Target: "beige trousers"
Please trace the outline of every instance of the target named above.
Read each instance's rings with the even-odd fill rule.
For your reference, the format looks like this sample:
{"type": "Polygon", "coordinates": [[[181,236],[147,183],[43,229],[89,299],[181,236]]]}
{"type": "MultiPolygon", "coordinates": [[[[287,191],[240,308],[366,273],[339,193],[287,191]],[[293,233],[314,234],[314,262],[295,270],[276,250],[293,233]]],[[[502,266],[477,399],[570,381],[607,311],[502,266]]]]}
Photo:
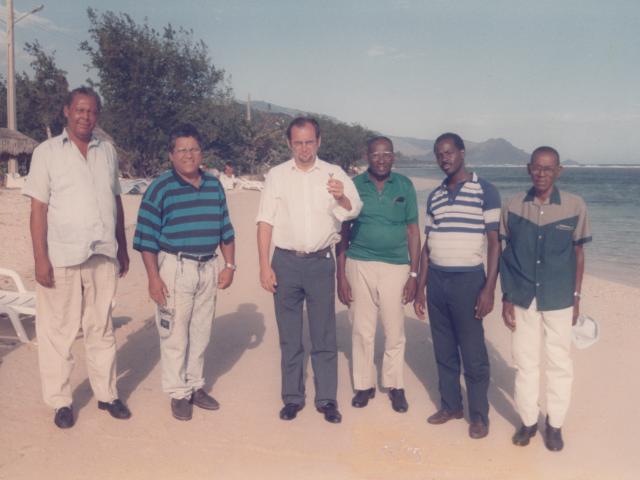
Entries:
{"type": "Polygon", "coordinates": [[[72,399],[70,377],[74,364],[71,348],[81,327],[84,335],[88,376],[94,394],[98,401],[110,402],[117,398],[116,383],[116,346],[111,317],[111,304],[115,295],[118,275],[118,264],[116,260],[100,255],[94,255],[78,266],[54,268],[55,287],[47,288],[36,284],[36,328],[42,389],[45,403],[55,409],[71,405],[72,399]]]}
{"type": "Polygon", "coordinates": [[[409,265],[396,265],[382,262],[357,260],[346,258],[346,275],[352,290],[353,301],[349,309],[349,317],[352,327],[353,382],[355,390],[364,390],[375,387],[374,346],[378,314],[380,314],[385,336],[385,344],[381,377],[383,386],[389,388],[404,388],[403,373],[405,349],[404,314],[404,307],[402,303],[402,293],[408,277],[409,265]]]}
{"type": "Polygon", "coordinates": [[[528,309],[515,306],[515,314],[516,328],[512,335],[512,355],[517,370],[515,382],[515,404],[525,426],[532,426],[538,422],[539,408],[541,330],[543,334],[546,365],[546,408],[550,425],[557,428],[562,426],[570,403],[573,374],[573,366],[570,354],[573,307],[551,311],[538,311],[535,298],[528,309]]]}

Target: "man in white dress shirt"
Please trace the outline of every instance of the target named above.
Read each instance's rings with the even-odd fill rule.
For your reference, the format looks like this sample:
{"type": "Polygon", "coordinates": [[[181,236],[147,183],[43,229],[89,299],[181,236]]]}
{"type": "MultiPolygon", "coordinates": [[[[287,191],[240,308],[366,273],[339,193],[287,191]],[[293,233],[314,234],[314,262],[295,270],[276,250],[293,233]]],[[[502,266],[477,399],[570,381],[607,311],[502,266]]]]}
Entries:
{"type": "Polygon", "coordinates": [[[280,412],[280,419],[291,421],[304,406],[304,350],[302,342],[303,320],[303,306],[306,301],[311,342],[311,359],[315,380],[315,407],[329,423],[340,423],[341,417],[336,400],[337,386],[337,355],[335,305],[335,261],[332,248],[340,239],[341,223],[356,218],[363,206],[354,184],[340,167],[320,160],[316,155],[321,143],[319,124],[314,118],[298,117],[291,122],[287,130],[287,141],[294,158],[271,169],[267,177],[261,198],[258,216],[258,244],[261,286],[274,295],[275,311],[280,336],[283,408],[280,412]],[[271,242],[275,247],[273,258],[269,261],[271,242]]]}
{"type": "Polygon", "coordinates": [[[91,88],[81,87],[70,92],[63,107],[67,123],[64,133],[40,144],[35,150],[23,194],[31,198],[30,226],[34,253],[37,302],[37,334],[41,380],[45,403],[55,410],[54,423],[60,428],[71,428],[74,423],[70,377],[74,363],[71,348],[81,327],[84,335],[89,380],[100,409],[107,410],[114,418],[125,419],[131,416],[129,410],[118,398],[116,387],[116,346],[111,315],[111,308],[118,277],[126,273],[129,265],[118,176],[118,159],[113,145],[92,135],[100,110],[100,98],[91,88]]]}

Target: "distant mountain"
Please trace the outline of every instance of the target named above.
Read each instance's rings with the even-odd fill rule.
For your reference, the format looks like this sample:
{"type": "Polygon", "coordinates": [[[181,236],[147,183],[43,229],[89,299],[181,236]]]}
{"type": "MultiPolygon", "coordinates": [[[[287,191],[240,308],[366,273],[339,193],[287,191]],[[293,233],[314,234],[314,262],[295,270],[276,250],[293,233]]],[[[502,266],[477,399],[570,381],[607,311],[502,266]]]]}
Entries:
{"type": "MultiPolygon", "coordinates": [[[[529,161],[530,153],[518,148],[503,138],[496,138],[480,142],[465,141],[466,150],[465,155],[466,163],[471,166],[507,165],[524,165],[529,161]]],[[[433,152],[433,140],[410,137],[388,136],[394,143],[394,150],[401,154],[397,161],[397,165],[412,165],[428,163],[435,164],[435,158],[433,152]]],[[[317,115],[339,122],[335,117],[284,107],[263,101],[256,100],[251,102],[252,108],[260,111],[284,114],[292,116],[307,115],[317,115]]],[[[580,165],[580,163],[573,160],[566,160],[562,164],[573,165],[580,165]]]]}

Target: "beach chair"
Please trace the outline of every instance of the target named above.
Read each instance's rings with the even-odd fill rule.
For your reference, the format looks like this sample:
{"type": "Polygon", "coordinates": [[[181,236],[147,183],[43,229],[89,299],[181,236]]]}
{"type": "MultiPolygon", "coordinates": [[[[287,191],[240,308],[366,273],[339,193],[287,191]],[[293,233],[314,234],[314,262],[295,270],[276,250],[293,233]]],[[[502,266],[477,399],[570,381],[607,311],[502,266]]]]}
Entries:
{"type": "Polygon", "coordinates": [[[9,318],[20,341],[24,343],[29,343],[28,337],[21,322],[19,315],[22,314],[35,316],[36,312],[36,297],[35,292],[26,289],[22,280],[16,271],[8,269],[0,268],[0,275],[11,278],[17,290],[8,290],[0,289],[0,313],[6,314],[9,318]]]}

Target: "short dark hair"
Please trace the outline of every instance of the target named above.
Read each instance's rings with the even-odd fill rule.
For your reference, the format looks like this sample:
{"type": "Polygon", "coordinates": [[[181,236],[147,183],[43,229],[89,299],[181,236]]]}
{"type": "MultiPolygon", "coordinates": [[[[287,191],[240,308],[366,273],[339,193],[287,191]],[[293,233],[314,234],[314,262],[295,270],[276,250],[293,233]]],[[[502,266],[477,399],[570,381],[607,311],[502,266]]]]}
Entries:
{"type": "Polygon", "coordinates": [[[548,146],[540,146],[535,149],[531,154],[531,155],[529,163],[532,164],[536,155],[545,153],[547,154],[551,154],[555,156],[557,165],[560,165],[560,156],[557,150],[552,147],[548,146]]]}
{"type": "Polygon", "coordinates": [[[320,139],[320,127],[318,122],[315,118],[302,116],[298,116],[292,120],[287,128],[286,133],[287,138],[290,142],[291,138],[291,133],[293,128],[301,128],[307,125],[311,125],[314,127],[316,139],[320,139]]]}
{"type": "Polygon", "coordinates": [[[235,168],[235,166],[234,162],[230,161],[226,161],[224,164],[225,167],[230,167],[235,168]]]}
{"type": "Polygon", "coordinates": [[[465,146],[463,141],[461,137],[457,134],[452,132],[446,132],[437,137],[437,139],[435,140],[433,148],[434,154],[436,153],[436,148],[439,143],[446,140],[452,141],[458,150],[465,150],[465,146]]]}
{"type": "Polygon", "coordinates": [[[98,113],[101,113],[102,105],[100,97],[92,88],[85,86],[81,86],[71,90],[67,95],[64,104],[66,107],[70,107],[73,102],[74,98],[78,95],[83,95],[91,97],[95,99],[96,104],[98,113]]]}
{"type": "Polygon", "coordinates": [[[173,128],[169,136],[169,141],[168,145],[169,151],[173,151],[175,147],[177,138],[190,137],[195,139],[201,148],[203,142],[202,137],[196,128],[196,127],[191,124],[185,123],[186,124],[181,124],[173,128]]]}
{"type": "Polygon", "coordinates": [[[367,151],[367,153],[369,153],[375,143],[384,141],[390,145],[392,152],[394,148],[393,143],[390,138],[389,138],[385,136],[379,135],[368,139],[366,143],[367,151]]]}

